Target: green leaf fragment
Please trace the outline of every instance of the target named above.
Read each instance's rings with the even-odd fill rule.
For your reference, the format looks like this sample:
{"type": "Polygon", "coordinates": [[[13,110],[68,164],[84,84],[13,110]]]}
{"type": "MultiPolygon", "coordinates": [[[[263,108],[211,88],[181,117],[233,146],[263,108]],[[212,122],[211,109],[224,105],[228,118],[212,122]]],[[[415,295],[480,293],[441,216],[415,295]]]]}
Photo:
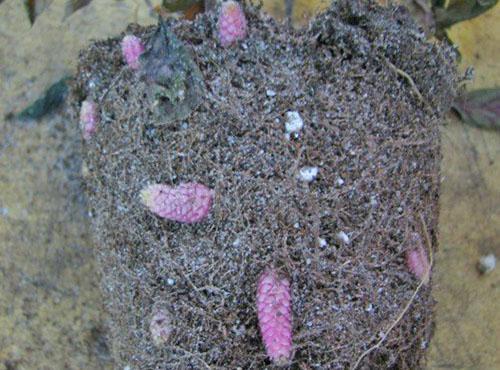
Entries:
{"type": "Polygon", "coordinates": [[[476,90],[466,94],[456,99],[452,106],[453,109],[458,112],[462,120],[466,123],[483,128],[494,129],[500,129],[500,88],[492,88],[488,89],[476,90]]]}
{"type": "Polygon", "coordinates": [[[446,4],[446,0],[432,0],[431,3],[434,8],[438,8],[439,7],[444,8],[446,4]]]}
{"type": "Polygon", "coordinates": [[[485,12],[497,4],[498,0],[451,0],[446,8],[436,7],[435,10],[435,15],[436,25],[438,29],[447,28],[456,23],[464,21],[475,17],[485,12]]]}
{"type": "Polygon", "coordinates": [[[22,120],[39,119],[48,114],[56,110],[64,101],[67,95],[68,89],[68,83],[69,77],[65,77],[52,85],[47,89],[43,96],[38,99],[32,104],[18,114],[16,118],[22,120]]]}

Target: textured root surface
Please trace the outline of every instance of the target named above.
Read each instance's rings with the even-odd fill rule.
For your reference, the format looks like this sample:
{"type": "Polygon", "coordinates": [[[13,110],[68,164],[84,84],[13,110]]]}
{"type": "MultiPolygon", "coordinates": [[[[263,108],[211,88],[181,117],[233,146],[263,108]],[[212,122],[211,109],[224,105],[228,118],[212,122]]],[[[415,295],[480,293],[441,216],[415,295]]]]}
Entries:
{"type": "MultiPolygon", "coordinates": [[[[93,139],[86,143],[87,184],[97,248],[104,276],[103,285],[112,319],[110,333],[118,365],[139,369],[235,368],[256,369],[270,366],[258,331],[255,296],[257,279],[267,266],[273,265],[291,281],[294,342],[293,368],[343,369],[353,365],[360,354],[376,343],[407,303],[419,283],[404,264],[413,231],[422,235],[421,215],[435,245],[439,173],[439,121],[453,96],[455,83],[453,60],[447,49],[426,42],[404,10],[349,1],[336,4],[306,30],[292,31],[246,8],[250,36],[237,47],[224,49],[216,43],[217,20],[210,14],[199,16],[194,23],[178,22],[173,25],[175,34],[189,47],[207,85],[202,104],[187,119],[157,126],[152,106],[145,98],[148,85],[126,67],[121,56],[119,39],[97,42],[82,52],[78,76],[73,93],[72,117],[76,122],[80,103],[87,98],[99,102],[102,123],[93,139]],[[197,181],[215,190],[213,208],[208,218],[200,224],[186,225],[160,219],[141,205],[140,190],[150,183],[176,184],[197,181]],[[167,310],[172,317],[170,339],[161,349],[155,346],[149,331],[151,317],[159,309],[167,310]],[[299,111],[305,125],[299,136],[285,139],[284,126],[287,111],[299,111]],[[309,184],[296,179],[303,166],[318,166],[319,176],[309,184]],[[345,232],[350,242],[339,241],[337,233],[345,232]]],[[[362,360],[362,368],[418,368],[430,334],[432,302],[428,285],[424,287],[404,317],[381,345],[362,360]]],[[[146,40],[155,31],[132,26],[128,30],[146,40]]]]}

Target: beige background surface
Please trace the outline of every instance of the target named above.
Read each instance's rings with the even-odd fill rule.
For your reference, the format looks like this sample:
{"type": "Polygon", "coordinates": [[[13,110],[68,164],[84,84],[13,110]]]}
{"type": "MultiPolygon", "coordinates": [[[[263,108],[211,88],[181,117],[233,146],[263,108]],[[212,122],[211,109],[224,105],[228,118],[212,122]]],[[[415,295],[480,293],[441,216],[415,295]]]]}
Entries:
{"type": "MultiPolygon", "coordinates": [[[[104,316],[86,219],[86,213],[79,189],[79,173],[74,123],[64,122],[58,115],[32,123],[2,120],[7,112],[20,110],[35,99],[50,85],[74,70],[78,51],[92,38],[102,38],[118,34],[131,22],[150,24],[155,22],[143,0],[95,1],[69,16],[65,16],[66,0],[53,0],[32,26],[20,1],[5,0],[0,5],[0,221],[0,370],[23,369],[94,369],[111,368],[111,360],[102,339],[104,316]]],[[[437,300],[435,336],[430,346],[428,368],[433,369],[500,369],[499,339],[500,327],[500,276],[498,268],[489,275],[480,277],[475,268],[479,256],[486,253],[500,254],[500,133],[467,127],[451,115],[442,131],[443,146],[440,249],[433,272],[434,294],[437,300]]],[[[500,86],[500,6],[478,19],[458,25],[449,34],[463,52],[462,67],[473,65],[477,68],[474,88],[500,86]]],[[[303,23],[306,18],[326,5],[326,1],[297,0],[292,15],[296,23],[303,23]]],[[[283,17],[284,9],[281,0],[266,1],[266,9],[283,17]]]]}

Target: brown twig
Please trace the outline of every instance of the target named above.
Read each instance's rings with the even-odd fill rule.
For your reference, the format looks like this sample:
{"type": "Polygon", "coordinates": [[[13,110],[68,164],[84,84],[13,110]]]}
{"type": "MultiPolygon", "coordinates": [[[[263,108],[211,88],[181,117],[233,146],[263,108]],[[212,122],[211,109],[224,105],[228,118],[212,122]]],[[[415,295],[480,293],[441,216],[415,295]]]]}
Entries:
{"type": "Polygon", "coordinates": [[[424,219],[422,215],[423,214],[419,214],[419,217],[424,235],[429,254],[429,266],[426,275],[429,275],[432,268],[433,262],[433,254],[432,245],[429,233],[424,219]]]}
{"type": "Polygon", "coordinates": [[[411,76],[409,74],[402,70],[396,67],[395,65],[385,58],[384,59],[385,61],[390,68],[392,70],[397,74],[403,77],[410,85],[412,89],[419,99],[420,101],[426,105],[429,105],[420,92],[411,76]]]}

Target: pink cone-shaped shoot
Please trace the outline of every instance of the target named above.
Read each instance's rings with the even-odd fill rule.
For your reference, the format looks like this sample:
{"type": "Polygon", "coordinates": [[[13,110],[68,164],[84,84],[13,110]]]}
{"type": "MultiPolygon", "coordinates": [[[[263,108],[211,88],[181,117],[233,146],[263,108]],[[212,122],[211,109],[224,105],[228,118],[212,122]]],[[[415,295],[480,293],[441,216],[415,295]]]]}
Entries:
{"type": "Polygon", "coordinates": [[[196,183],[183,183],[176,187],[160,184],[156,184],[148,186],[141,191],[141,198],[143,203],[154,213],[164,218],[183,223],[192,223],[199,222],[207,216],[212,206],[213,191],[204,185],[196,183]]]}
{"type": "Polygon", "coordinates": [[[123,39],[121,43],[122,53],[125,60],[128,66],[132,69],[137,70],[140,66],[139,59],[140,55],[144,52],[145,48],[142,42],[138,37],[131,35],[126,35],[123,39]]]}
{"type": "Polygon", "coordinates": [[[289,363],[292,355],[292,322],[291,303],[290,284],[288,279],[280,276],[274,269],[268,269],[263,272],[258,281],[257,294],[257,304],[258,318],[260,330],[267,354],[274,363],[281,366],[289,363]]]}
{"type": "Polygon", "coordinates": [[[247,33],[247,23],[245,15],[240,5],[234,1],[226,1],[221,6],[218,24],[218,28],[219,40],[222,46],[225,47],[229,46],[246,37],[247,33]]]}
{"type": "Polygon", "coordinates": [[[97,130],[98,117],[97,112],[97,107],[94,101],[86,100],[82,102],[80,113],[80,125],[82,130],[83,138],[86,140],[90,139],[97,130]]]}
{"type": "Polygon", "coordinates": [[[406,263],[408,268],[418,279],[423,280],[426,285],[428,281],[430,273],[430,267],[428,257],[426,252],[421,238],[418,233],[411,233],[410,238],[411,248],[406,251],[406,263]]]}
{"type": "Polygon", "coordinates": [[[160,310],[154,314],[151,320],[149,328],[151,337],[155,345],[159,347],[167,343],[169,339],[172,332],[172,328],[170,316],[165,310],[160,310]]]}

